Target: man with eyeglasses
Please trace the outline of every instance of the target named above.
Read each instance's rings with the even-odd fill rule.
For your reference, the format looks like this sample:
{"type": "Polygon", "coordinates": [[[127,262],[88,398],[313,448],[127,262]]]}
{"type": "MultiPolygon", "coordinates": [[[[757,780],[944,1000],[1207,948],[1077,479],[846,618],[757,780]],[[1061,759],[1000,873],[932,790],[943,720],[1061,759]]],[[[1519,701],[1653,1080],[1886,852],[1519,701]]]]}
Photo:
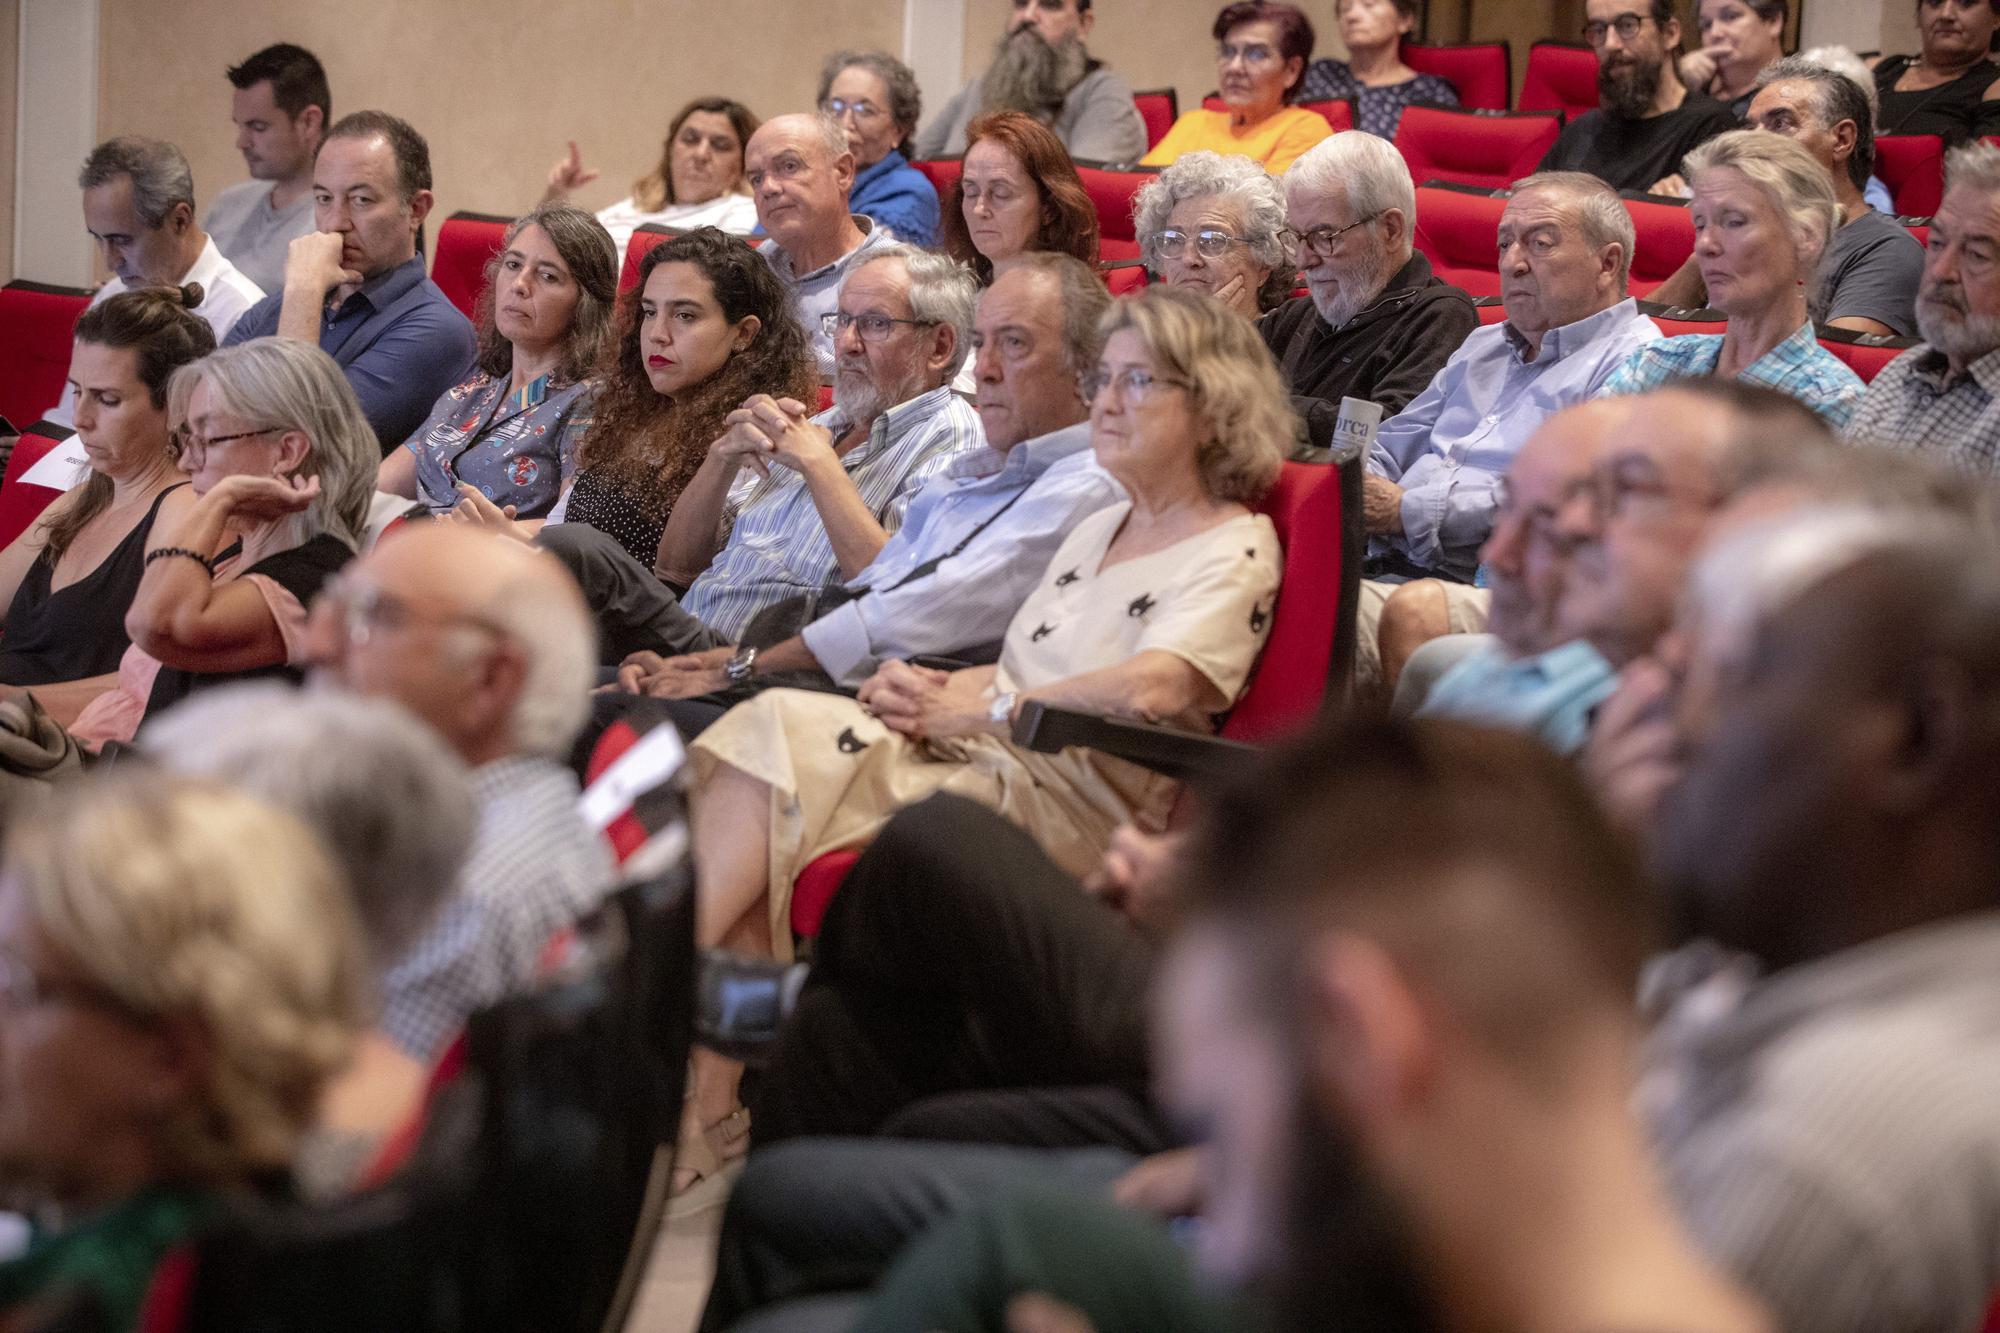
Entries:
{"type": "Polygon", "coordinates": [[[1074,159],[1089,162],[1132,163],[1147,151],[1147,133],[1128,82],[1087,52],[1084,43],[1096,19],[1091,0],[1009,0],[1012,13],[991,65],[942,106],[914,139],[915,156],[921,160],[964,155],[970,122],[985,111],[1018,110],[1047,123],[1074,159]]]}
{"type": "Polygon", "coordinates": [[[1738,125],[1729,107],[1683,85],[1675,65],[1681,50],[1681,29],[1673,0],[1586,0],[1584,36],[1598,54],[1600,106],[1571,120],[1540,164],[1540,170],[1576,170],[1596,175],[1616,189],[1686,195],[1679,177],[1681,159],[1695,146],[1738,125]]]}

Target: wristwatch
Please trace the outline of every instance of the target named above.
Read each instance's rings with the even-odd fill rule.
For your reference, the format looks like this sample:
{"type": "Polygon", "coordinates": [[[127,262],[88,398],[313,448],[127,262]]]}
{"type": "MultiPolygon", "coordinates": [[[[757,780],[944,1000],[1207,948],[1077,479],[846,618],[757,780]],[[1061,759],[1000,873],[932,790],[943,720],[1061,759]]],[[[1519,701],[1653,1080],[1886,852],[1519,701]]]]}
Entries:
{"type": "Polygon", "coordinates": [[[1013,713],[1018,697],[1016,691],[1005,691],[996,695],[991,702],[988,713],[989,720],[997,725],[1005,726],[1011,723],[1013,713]]]}
{"type": "Polygon", "coordinates": [[[757,647],[741,647],[726,662],[723,667],[724,676],[731,684],[739,684],[749,679],[753,673],[754,665],[758,652],[757,647]]]}

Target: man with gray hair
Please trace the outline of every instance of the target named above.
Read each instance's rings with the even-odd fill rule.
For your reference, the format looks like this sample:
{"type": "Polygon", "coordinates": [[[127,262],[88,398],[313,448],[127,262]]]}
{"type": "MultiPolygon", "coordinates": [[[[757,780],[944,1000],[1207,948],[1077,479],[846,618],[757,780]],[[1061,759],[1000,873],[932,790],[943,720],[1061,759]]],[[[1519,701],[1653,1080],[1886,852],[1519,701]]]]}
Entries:
{"type": "Polygon", "coordinates": [[[834,338],[824,327],[824,317],[834,312],[843,280],[871,251],[893,242],[893,235],[868,217],[850,214],[849,201],[857,168],[842,125],[827,115],[789,113],[764,122],[745,146],[745,175],[761,225],[768,237],[758,248],[774,272],[793,294],[802,320],[818,354],[822,375],[832,374],[836,360],[834,338]]]}
{"type": "MultiPolygon", "coordinates": [[[[640,651],[675,656],[741,644],[768,645],[795,632],[828,585],[858,577],[900,526],[916,492],[983,441],[978,416],[949,386],[967,357],[977,287],[969,269],[937,253],[885,242],[849,267],[834,310],[822,315],[826,337],[838,355],[833,407],[815,417],[798,401],[755,395],[734,413],[674,508],[661,542],[657,567],[648,571],[613,538],[586,524],[547,525],[536,540],[570,567],[597,617],[607,664],[640,651]]],[[[746,648],[731,657],[730,680],[748,676],[755,656],[746,648]]]]}
{"type": "Polygon", "coordinates": [[[1311,294],[1280,306],[1260,322],[1260,332],[1277,361],[1314,445],[1330,445],[1341,398],[1349,396],[1381,403],[1385,415],[1398,413],[1420,394],[1478,324],[1470,296],[1433,275],[1428,259],[1414,252],[1415,193],[1406,163],[1391,145],[1373,135],[1351,130],[1330,136],[1294,162],[1283,177],[1290,224],[1299,237],[1301,269],[1311,294]]]}
{"type": "MultiPolygon", "coordinates": [[[[86,158],[79,176],[84,221],[111,276],[91,297],[93,306],[125,292],[151,286],[200,286],[203,296],[193,312],[212,327],[218,344],[264,293],[231,263],[197,222],[192,173],[183,153],[170,142],[125,135],[97,145],[86,158]]],[[[46,418],[62,425],[71,426],[76,389],[67,382],[58,403],[46,418]]]]}
{"type": "Polygon", "coordinates": [[[949,100],[915,138],[915,153],[920,160],[964,154],[970,122],[981,113],[1015,109],[1047,123],[1074,159],[1090,162],[1134,162],[1148,150],[1147,133],[1126,80],[1088,53],[1084,43],[1096,19],[1091,0],[1010,0],[1013,12],[990,66],[949,100]]]}
{"type": "Polygon", "coordinates": [[[2000,471],[2000,331],[2000,149],[1980,142],[1953,150],[1946,158],[1946,187],[1942,203],[1932,221],[1916,307],[1917,326],[1926,342],[1891,361],[1870,383],[1845,431],[1857,442],[1935,454],[1966,470],[1990,475],[2000,471]]]}

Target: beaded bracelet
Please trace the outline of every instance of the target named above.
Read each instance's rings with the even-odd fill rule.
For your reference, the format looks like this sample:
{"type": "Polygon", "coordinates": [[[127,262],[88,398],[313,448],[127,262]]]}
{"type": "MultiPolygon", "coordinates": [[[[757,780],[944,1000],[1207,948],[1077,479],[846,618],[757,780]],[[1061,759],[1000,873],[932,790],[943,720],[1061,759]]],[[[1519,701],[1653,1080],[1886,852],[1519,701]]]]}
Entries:
{"type": "Polygon", "coordinates": [[[184,557],[195,561],[200,564],[213,576],[214,570],[214,563],[212,559],[192,549],[177,547],[161,547],[146,553],[143,564],[149,568],[156,560],[169,557],[184,557]]]}

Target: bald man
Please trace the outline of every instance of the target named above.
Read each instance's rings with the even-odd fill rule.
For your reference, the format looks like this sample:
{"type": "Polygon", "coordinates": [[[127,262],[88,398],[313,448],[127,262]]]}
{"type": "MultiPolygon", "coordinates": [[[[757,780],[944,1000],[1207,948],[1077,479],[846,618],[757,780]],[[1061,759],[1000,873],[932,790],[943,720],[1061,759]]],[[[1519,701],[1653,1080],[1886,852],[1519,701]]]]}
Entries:
{"type": "Polygon", "coordinates": [[[426,524],[398,534],[352,564],[314,605],[306,647],[314,682],[393,700],[438,732],[470,766],[480,820],[460,885],[429,930],[386,976],[382,1031],[408,1061],[427,1069],[474,1012],[518,991],[533,979],[547,940],[597,906],[613,883],[606,845],[577,813],[577,781],[562,761],[587,715],[596,662],[594,624],[578,590],[558,561],[533,547],[448,525],[426,524]]]}

